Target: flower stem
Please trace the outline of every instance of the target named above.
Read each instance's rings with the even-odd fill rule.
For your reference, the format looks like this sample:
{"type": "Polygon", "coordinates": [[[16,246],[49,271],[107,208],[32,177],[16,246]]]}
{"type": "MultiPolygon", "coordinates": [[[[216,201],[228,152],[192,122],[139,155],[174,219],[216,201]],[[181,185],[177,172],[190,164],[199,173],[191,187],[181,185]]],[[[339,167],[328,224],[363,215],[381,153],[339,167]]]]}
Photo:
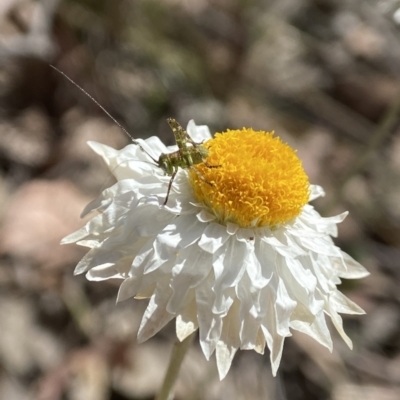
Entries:
{"type": "Polygon", "coordinates": [[[166,374],[164,378],[163,384],[160,391],[157,396],[155,400],[168,400],[172,399],[171,392],[178,376],[181,365],[186,354],[193,341],[194,337],[196,333],[194,331],[191,335],[181,342],[177,339],[173,347],[170,360],[166,374]]]}

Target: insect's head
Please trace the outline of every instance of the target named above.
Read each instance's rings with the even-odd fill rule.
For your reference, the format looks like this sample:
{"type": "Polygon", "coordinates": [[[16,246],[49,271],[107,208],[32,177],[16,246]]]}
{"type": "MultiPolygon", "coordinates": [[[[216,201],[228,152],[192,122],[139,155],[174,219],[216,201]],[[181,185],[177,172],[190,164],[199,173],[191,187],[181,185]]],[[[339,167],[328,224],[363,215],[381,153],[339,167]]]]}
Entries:
{"type": "Polygon", "coordinates": [[[200,145],[197,147],[197,151],[200,153],[202,160],[204,160],[208,157],[209,153],[209,149],[204,146],[200,145]]]}
{"type": "Polygon", "coordinates": [[[159,167],[163,170],[166,175],[172,175],[174,171],[174,167],[173,163],[170,158],[168,154],[161,154],[157,163],[159,167]]]}

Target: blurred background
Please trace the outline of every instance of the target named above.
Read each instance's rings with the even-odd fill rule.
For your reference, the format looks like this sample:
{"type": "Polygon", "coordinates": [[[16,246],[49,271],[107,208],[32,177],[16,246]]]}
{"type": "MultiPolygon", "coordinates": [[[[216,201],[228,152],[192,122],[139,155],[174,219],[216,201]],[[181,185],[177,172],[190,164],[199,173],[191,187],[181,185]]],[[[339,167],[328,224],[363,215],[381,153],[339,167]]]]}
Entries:
{"type": "Polygon", "coordinates": [[[0,0],[0,400],[150,400],[161,383],[175,335],[173,323],[148,342],[138,345],[135,337],[146,303],[131,299],[115,306],[119,282],[92,283],[73,275],[74,267],[86,250],[75,246],[59,246],[60,239],[85,223],[78,218],[84,206],[114,182],[108,171],[85,143],[92,139],[121,149],[130,139],[86,96],[48,64],[58,67],[99,101],[134,137],[159,136],[169,145],[174,139],[164,119],[174,117],[184,125],[192,118],[199,124],[208,124],[212,132],[244,127],[274,131],[297,149],[312,183],[323,185],[328,195],[314,204],[325,217],[349,210],[350,214],[341,225],[337,244],[368,268],[372,276],[359,281],[344,281],[340,289],[367,311],[367,316],[344,316],[345,327],[355,346],[351,352],[333,330],[334,350],[332,354],[311,339],[297,332],[286,341],[278,378],[272,378],[268,358],[249,351],[238,352],[227,378],[219,383],[214,360],[206,362],[197,343],[187,356],[176,390],[176,399],[367,400],[371,399],[398,400],[400,396],[400,0],[163,0],[63,0],[0,0]]]}

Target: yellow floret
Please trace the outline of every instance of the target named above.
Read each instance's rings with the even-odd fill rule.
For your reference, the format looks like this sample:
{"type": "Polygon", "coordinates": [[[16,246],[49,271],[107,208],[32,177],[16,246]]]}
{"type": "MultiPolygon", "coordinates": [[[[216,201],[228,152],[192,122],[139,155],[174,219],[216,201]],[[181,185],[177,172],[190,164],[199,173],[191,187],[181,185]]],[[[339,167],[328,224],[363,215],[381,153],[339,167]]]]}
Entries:
{"type": "Polygon", "coordinates": [[[298,216],[309,198],[309,181],[300,161],[295,152],[290,146],[282,142],[273,132],[255,131],[251,129],[244,128],[240,130],[229,130],[223,133],[217,133],[214,138],[203,145],[210,151],[206,164],[198,164],[191,172],[191,182],[196,198],[207,206],[217,217],[220,223],[233,222],[242,227],[273,226],[286,223],[298,216]]]}

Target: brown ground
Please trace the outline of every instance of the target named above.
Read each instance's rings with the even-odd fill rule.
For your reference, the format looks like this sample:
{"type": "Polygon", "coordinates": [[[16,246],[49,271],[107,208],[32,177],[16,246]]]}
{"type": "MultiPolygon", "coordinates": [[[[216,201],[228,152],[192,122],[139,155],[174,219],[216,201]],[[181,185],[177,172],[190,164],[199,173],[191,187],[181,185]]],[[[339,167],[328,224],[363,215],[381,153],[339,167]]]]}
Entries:
{"type": "Polygon", "coordinates": [[[345,317],[345,327],[355,345],[351,352],[334,332],[335,349],[333,355],[301,333],[287,340],[278,378],[271,378],[268,357],[245,351],[238,353],[226,380],[219,382],[213,362],[206,363],[197,344],[190,353],[177,386],[176,399],[396,400],[400,398],[400,13],[397,0],[258,0],[246,2],[222,0],[115,1],[107,0],[1,0],[0,13],[0,400],[99,400],[152,399],[162,379],[174,334],[173,324],[145,344],[137,345],[135,336],[145,304],[131,299],[115,306],[118,282],[92,283],[71,274],[83,251],[76,246],[59,246],[60,239],[84,223],[78,218],[85,204],[112,183],[106,169],[85,143],[94,140],[120,148],[130,140],[84,95],[47,64],[56,65],[89,92],[136,137],[158,135],[170,145],[173,139],[164,120],[172,115],[184,125],[190,119],[210,125],[212,131],[244,126],[273,131],[297,148],[312,182],[323,185],[328,195],[315,205],[324,216],[350,210],[350,215],[340,227],[339,245],[369,269],[371,276],[361,281],[343,283],[342,290],[366,310],[367,316],[345,317]]]}

